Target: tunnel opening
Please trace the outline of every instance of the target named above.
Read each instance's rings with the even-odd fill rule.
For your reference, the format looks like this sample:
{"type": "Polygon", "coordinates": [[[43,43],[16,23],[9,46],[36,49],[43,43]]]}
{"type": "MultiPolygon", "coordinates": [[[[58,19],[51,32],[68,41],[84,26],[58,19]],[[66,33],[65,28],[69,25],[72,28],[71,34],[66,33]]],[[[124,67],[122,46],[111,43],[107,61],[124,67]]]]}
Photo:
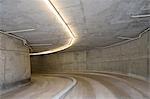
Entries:
{"type": "Polygon", "coordinates": [[[147,0],[132,0],[128,1],[120,0],[92,0],[29,0],[31,1],[23,0],[15,0],[11,1],[5,0],[0,0],[0,99],[102,99],[150,99],[150,19],[149,15],[150,11],[150,2],[147,0]]]}

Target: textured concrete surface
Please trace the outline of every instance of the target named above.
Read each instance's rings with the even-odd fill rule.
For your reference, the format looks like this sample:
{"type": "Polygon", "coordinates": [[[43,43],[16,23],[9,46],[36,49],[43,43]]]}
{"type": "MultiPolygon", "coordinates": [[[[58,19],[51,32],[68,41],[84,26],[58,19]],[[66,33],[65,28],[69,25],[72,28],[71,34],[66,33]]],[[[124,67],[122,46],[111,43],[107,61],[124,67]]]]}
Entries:
{"type": "Polygon", "coordinates": [[[35,72],[47,73],[52,72],[66,72],[85,71],[93,71],[91,70],[103,71],[114,72],[126,74],[126,75],[137,76],[141,78],[147,79],[150,77],[149,68],[150,70],[149,55],[149,50],[148,48],[150,44],[149,39],[150,39],[149,32],[145,34],[144,33],[143,37],[137,40],[121,45],[104,49],[100,49],[100,48],[90,50],[78,51],[61,53],[57,53],[48,55],[40,56],[32,56],[31,59],[32,71],[35,72]]]}
{"type": "Polygon", "coordinates": [[[12,91],[1,96],[2,99],[52,99],[52,97],[53,97],[66,87],[71,83],[73,82],[70,79],[64,78],[60,76],[60,77],[50,75],[52,76],[50,76],[34,75],[32,77],[32,83],[30,85],[19,88],[12,91]]]}
{"type": "Polygon", "coordinates": [[[31,70],[30,67],[30,61],[29,52],[28,48],[27,48],[23,45],[22,41],[12,38],[2,34],[0,34],[0,91],[2,91],[9,88],[14,86],[16,82],[19,84],[19,81],[24,82],[23,80],[30,79],[31,70]]]}
{"type": "Polygon", "coordinates": [[[74,71],[81,71],[86,70],[86,51],[80,51],[82,52],[78,51],[80,52],[66,53],[53,54],[44,56],[31,56],[31,60],[32,70],[33,74],[35,72],[43,72],[43,73],[54,71],[54,72],[57,71],[61,72],[62,71],[69,71],[67,72],[74,71]]]}
{"type": "MultiPolygon", "coordinates": [[[[74,77],[77,81],[77,85],[71,90],[67,93],[63,99],[149,99],[150,97],[150,83],[140,80],[119,75],[105,74],[95,73],[85,74],[79,73],[77,74],[65,74],[67,76],[74,77]]],[[[64,75],[62,74],[57,74],[58,77],[55,76],[52,75],[54,74],[50,74],[46,76],[42,75],[34,75],[32,78],[32,83],[28,86],[23,87],[15,90],[9,93],[2,95],[2,99],[51,99],[49,98],[53,99],[53,96],[57,95],[58,93],[59,92],[69,85],[71,81],[65,78],[62,78],[58,76],[64,75]]]]}
{"type": "MultiPolygon", "coordinates": [[[[150,1],[148,0],[92,0],[51,0],[60,13],[65,19],[67,24],[78,37],[78,39],[75,45],[71,47],[72,50],[83,49],[102,46],[108,45],[116,42],[123,41],[116,37],[121,36],[133,37],[145,29],[149,27],[150,22],[149,17],[143,18],[132,18],[131,15],[150,14],[150,1]]],[[[7,31],[25,29],[34,28],[35,31],[19,33],[14,33],[17,35],[22,37],[26,39],[31,43],[36,43],[52,44],[49,46],[45,46],[33,47],[34,51],[42,51],[51,49],[62,46],[68,42],[68,36],[67,32],[59,21],[45,3],[44,0],[0,0],[0,20],[2,20],[0,26],[2,30],[7,31]]]]}
{"type": "Polygon", "coordinates": [[[148,44],[148,58],[149,58],[147,63],[149,68],[148,72],[149,76],[149,82],[150,80],[150,32],[148,35],[149,38],[148,39],[149,43],[148,44]]]}
{"type": "Polygon", "coordinates": [[[43,1],[45,0],[29,0],[31,1],[23,0],[15,0],[11,1],[7,0],[2,0],[0,3],[1,10],[0,13],[0,20],[2,20],[2,22],[0,24],[1,29],[5,31],[9,31],[25,29],[31,29],[32,27],[36,31],[17,33],[15,33],[15,35],[20,36],[26,39],[27,39],[30,44],[52,44],[49,46],[33,47],[34,51],[38,51],[42,50],[42,51],[51,49],[59,47],[67,43],[69,36],[66,32],[67,32],[59,21],[56,17],[52,10],[49,10],[49,8],[45,2],[43,1]]]}
{"type": "Polygon", "coordinates": [[[144,99],[149,99],[150,95],[149,90],[150,92],[150,87],[148,83],[142,82],[144,83],[138,83],[142,81],[140,81],[136,80],[137,81],[133,83],[132,81],[134,81],[135,79],[128,78],[131,80],[125,80],[122,76],[121,79],[116,78],[116,76],[111,76],[111,73],[108,77],[108,75],[86,74],[78,74],[78,76],[73,75],[78,79],[80,78],[79,83],[89,83],[89,85],[84,86],[85,84],[82,85],[82,86],[74,88],[73,92],[70,92],[66,98],[67,99],[69,99],[69,95],[71,97],[75,97],[72,99],[75,99],[77,97],[80,99],[113,99],[137,99],[135,98],[144,99]],[[144,90],[138,89],[135,88],[140,88],[141,85],[143,89],[144,88],[144,90]],[[91,90],[87,90],[86,88],[91,88],[91,90]],[[86,92],[90,92],[91,93],[86,93],[86,92]],[[91,95],[92,97],[92,98],[90,97],[91,95]],[[144,85],[145,87],[143,87],[144,85]]]}

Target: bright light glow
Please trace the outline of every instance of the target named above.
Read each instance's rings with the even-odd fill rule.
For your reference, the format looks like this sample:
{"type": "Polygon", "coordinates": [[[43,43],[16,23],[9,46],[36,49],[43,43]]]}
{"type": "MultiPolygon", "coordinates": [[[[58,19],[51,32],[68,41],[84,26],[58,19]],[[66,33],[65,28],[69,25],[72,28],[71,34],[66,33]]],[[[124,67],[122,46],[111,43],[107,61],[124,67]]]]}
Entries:
{"type": "Polygon", "coordinates": [[[44,0],[44,1],[48,7],[49,9],[50,10],[54,13],[57,18],[61,23],[65,29],[66,31],[67,29],[67,33],[70,37],[69,41],[68,42],[68,43],[63,46],[61,46],[61,47],[46,51],[34,53],[30,53],[30,55],[39,55],[48,54],[56,52],[69,48],[71,46],[72,46],[76,39],[76,35],[72,32],[70,28],[66,23],[63,16],[61,15],[60,14],[56,8],[50,0],[44,0]]]}
{"type": "Polygon", "coordinates": [[[68,43],[65,45],[58,48],[46,51],[36,53],[32,53],[29,55],[40,55],[52,53],[60,51],[68,48],[74,43],[74,39],[70,39],[68,43]]]}

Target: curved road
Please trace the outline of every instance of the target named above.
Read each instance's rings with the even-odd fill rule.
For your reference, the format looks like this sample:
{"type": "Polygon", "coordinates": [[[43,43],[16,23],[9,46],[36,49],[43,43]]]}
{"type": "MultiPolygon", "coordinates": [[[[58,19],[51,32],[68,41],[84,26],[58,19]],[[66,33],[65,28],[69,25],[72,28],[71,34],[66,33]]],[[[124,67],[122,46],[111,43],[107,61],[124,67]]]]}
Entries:
{"type": "Polygon", "coordinates": [[[131,78],[124,76],[119,75],[115,75],[91,73],[92,74],[76,74],[71,76],[75,77],[78,81],[78,82],[77,86],[64,98],[67,99],[150,99],[150,85],[149,83],[144,81],[131,78]],[[71,98],[72,97],[74,98],[71,98]]]}
{"type": "MultiPolygon", "coordinates": [[[[126,76],[119,75],[106,73],[81,73],[75,74],[71,73],[73,74],[64,74],[66,75],[74,78],[77,80],[77,84],[64,96],[64,99],[150,99],[150,83],[140,80],[134,78],[130,78],[126,76]]],[[[12,92],[10,92],[2,96],[3,98],[1,99],[52,99],[52,97],[65,88],[70,85],[71,82],[72,81],[66,78],[58,77],[53,76],[56,74],[50,74],[46,76],[42,75],[43,76],[39,75],[33,76],[32,83],[31,85],[24,87],[18,89],[12,92]]],[[[61,75],[63,74],[58,74],[61,75]]]]}
{"type": "Polygon", "coordinates": [[[17,89],[13,91],[6,94],[2,95],[0,99],[52,99],[52,97],[53,97],[67,86],[71,84],[69,83],[73,83],[72,82],[71,80],[60,76],[60,77],[55,76],[51,75],[53,76],[35,75],[33,77],[32,75],[32,80],[30,85],[23,87],[17,89]]]}

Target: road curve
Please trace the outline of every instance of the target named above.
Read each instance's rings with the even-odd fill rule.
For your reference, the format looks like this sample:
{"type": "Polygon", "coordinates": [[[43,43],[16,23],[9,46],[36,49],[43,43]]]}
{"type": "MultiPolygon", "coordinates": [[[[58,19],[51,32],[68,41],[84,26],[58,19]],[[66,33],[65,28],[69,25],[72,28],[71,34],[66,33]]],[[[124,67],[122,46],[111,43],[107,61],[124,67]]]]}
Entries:
{"type": "MultiPolygon", "coordinates": [[[[57,74],[57,76],[62,75],[66,75],[64,76],[73,78],[72,77],[77,80],[77,84],[73,84],[76,86],[72,86],[71,91],[69,88],[69,92],[65,93],[64,94],[62,99],[150,99],[150,83],[149,83],[145,81],[121,75],[116,74],[104,73],[66,73],[64,74],[57,74]]],[[[56,77],[55,78],[56,74],[51,74],[47,75],[39,75],[33,76],[32,83],[30,86],[27,86],[16,90],[7,94],[3,95],[3,98],[1,99],[53,99],[53,97],[59,95],[59,92],[68,87],[72,82],[72,81],[66,78],[56,77]]]]}
{"type": "Polygon", "coordinates": [[[15,90],[3,95],[2,95],[0,99],[51,99],[59,93],[68,86],[71,86],[69,85],[73,83],[72,82],[70,78],[68,79],[67,77],[53,75],[46,76],[42,75],[36,75],[32,76],[32,81],[30,85],[16,89],[15,90]]]}
{"type": "Polygon", "coordinates": [[[149,83],[145,81],[134,78],[132,78],[125,76],[116,74],[106,73],[79,73],[73,74],[73,73],[69,75],[71,75],[77,79],[78,80],[78,84],[77,85],[65,98],[66,99],[150,99],[150,83],[149,83]]]}

